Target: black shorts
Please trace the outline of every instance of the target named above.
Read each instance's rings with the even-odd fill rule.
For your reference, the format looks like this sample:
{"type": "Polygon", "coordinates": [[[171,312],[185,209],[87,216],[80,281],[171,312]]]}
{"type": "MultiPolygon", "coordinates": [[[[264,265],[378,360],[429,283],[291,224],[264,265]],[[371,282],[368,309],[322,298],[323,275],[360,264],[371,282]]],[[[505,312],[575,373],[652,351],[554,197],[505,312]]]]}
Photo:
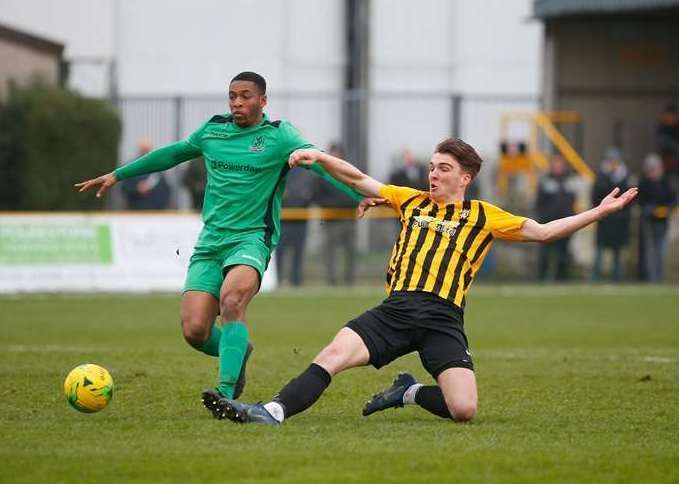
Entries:
{"type": "Polygon", "coordinates": [[[436,379],[440,373],[449,368],[467,368],[473,371],[473,363],[464,329],[463,312],[448,302],[430,293],[418,292],[394,292],[378,306],[367,311],[345,325],[360,336],[368,348],[370,355],[370,364],[376,368],[384,366],[399,357],[414,351],[418,352],[424,368],[436,379]]]}

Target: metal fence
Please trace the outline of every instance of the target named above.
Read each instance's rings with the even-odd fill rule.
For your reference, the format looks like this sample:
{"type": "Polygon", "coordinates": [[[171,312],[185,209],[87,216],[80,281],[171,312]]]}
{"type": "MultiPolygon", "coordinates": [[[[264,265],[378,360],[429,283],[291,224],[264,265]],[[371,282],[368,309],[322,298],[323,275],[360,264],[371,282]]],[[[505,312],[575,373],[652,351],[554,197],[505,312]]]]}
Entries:
{"type": "MultiPolygon", "coordinates": [[[[326,147],[333,141],[345,142],[346,151],[353,160],[376,178],[386,180],[390,172],[400,163],[399,154],[407,147],[422,161],[427,161],[435,144],[447,136],[459,136],[473,144],[486,160],[488,167],[482,172],[481,183],[491,189],[488,177],[492,172],[500,141],[499,122],[501,114],[510,111],[536,111],[539,106],[539,98],[531,95],[463,95],[451,93],[367,92],[332,93],[270,93],[267,111],[272,119],[287,119],[297,126],[307,139],[321,147],[326,147]],[[366,106],[367,118],[364,126],[347,125],[343,116],[350,106],[360,102],[366,106]],[[365,146],[352,146],[353,140],[362,140],[365,146]]],[[[127,161],[135,158],[138,143],[143,139],[148,139],[158,147],[185,137],[214,114],[228,112],[227,95],[207,96],[144,97],[132,96],[120,98],[115,102],[123,123],[121,150],[121,160],[127,161]]],[[[188,208],[190,202],[179,181],[183,167],[179,167],[168,174],[174,193],[172,208],[188,208]]],[[[511,133],[520,138],[527,133],[511,133]]]]}
{"type": "MultiPolygon", "coordinates": [[[[364,140],[363,159],[351,158],[377,179],[386,181],[391,171],[402,163],[398,155],[407,147],[423,162],[427,162],[435,144],[447,136],[459,136],[475,146],[485,161],[480,177],[481,198],[503,204],[496,198],[494,176],[500,141],[500,119],[502,114],[510,112],[533,112],[539,110],[540,100],[537,96],[503,94],[485,95],[462,95],[451,93],[365,92],[341,93],[273,93],[269,95],[267,112],[272,119],[287,119],[294,123],[307,139],[321,147],[327,147],[331,141],[341,141],[344,134],[349,140],[364,140]],[[346,125],[343,114],[349,104],[365,103],[367,115],[364,126],[346,125]],[[359,134],[348,130],[364,130],[359,134]]],[[[130,160],[135,157],[137,142],[147,137],[158,147],[186,136],[216,113],[229,112],[226,94],[210,96],[141,97],[129,96],[117,100],[116,105],[123,123],[121,160],[130,160]]],[[[374,282],[382,279],[389,249],[397,232],[394,220],[371,220],[357,224],[358,262],[356,272],[357,280],[374,282]]],[[[536,272],[537,246],[500,244],[493,252],[488,271],[496,278],[533,278],[536,272]]],[[[308,275],[313,279],[323,279],[328,258],[324,243],[325,231],[321,220],[311,220],[308,225],[306,260],[308,275]]],[[[594,231],[590,229],[573,241],[572,248],[577,257],[573,267],[573,275],[582,279],[587,277],[592,252],[594,231]]],[[[191,205],[190,198],[180,182],[185,166],[180,166],[167,173],[173,192],[171,208],[188,209],[191,205]]],[[[627,274],[633,279],[636,256],[633,239],[626,256],[627,274]]],[[[508,137],[519,140],[527,138],[529,126],[512,125],[508,137]]],[[[125,208],[119,192],[111,208],[125,208]]],[[[345,145],[347,153],[361,153],[360,147],[345,145]]],[[[673,266],[668,271],[672,281],[679,273],[679,269],[673,266]]],[[[677,258],[671,255],[668,260],[672,265],[677,258]]]]}

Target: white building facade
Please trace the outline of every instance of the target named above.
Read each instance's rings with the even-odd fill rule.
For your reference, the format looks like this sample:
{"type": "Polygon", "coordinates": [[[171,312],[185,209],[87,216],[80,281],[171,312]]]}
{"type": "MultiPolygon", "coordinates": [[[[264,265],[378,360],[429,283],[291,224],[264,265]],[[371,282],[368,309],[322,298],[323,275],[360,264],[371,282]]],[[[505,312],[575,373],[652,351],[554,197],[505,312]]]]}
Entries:
{"type": "MultiPolygon", "coordinates": [[[[341,0],[195,0],[189,3],[158,0],[60,0],[0,0],[0,21],[66,43],[65,57],[71,64],[69,86],[88,95],[108,97],[114,90],[120,100],[124,127],[121,160],[133,158],[137,141],[147,136],[160,146],[188,133],[213,113],[227,111],[226,93],[229,78],[244,69],[263,73],[269,83],[271,117],[291,119],[310,140],[322,146],[341,138],[343,91],[346,60],[345,45],[345,2],[341,0]]],[[[454,132],[479,148],[491,166],[498,149],[498,119],[502,111],[531,110],[538,107],[541,24],[530,19],[532,0],[370,0],[368,93],[368,98],[367,165],[372,175],[386,180],[397,153],[406,146],[424,160],[438,141],[454,132]],[[452,97],[458,96],[457,113],[452,97]]]]}

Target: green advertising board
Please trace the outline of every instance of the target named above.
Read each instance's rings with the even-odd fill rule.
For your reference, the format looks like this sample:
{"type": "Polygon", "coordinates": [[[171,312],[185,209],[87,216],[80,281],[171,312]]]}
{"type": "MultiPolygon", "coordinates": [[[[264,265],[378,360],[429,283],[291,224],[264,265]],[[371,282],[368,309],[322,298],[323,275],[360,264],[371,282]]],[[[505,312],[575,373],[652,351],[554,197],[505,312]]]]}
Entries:
{"type": "Polygon", "coordinates": [[[26,222],[14,223],[6,221],[0,221],[0,265],[39,265],[62,264],[112,264],[112,248],[111,227],[106,223],[81,223],[68,222],[64,223],[50,222],[26,222]]]}

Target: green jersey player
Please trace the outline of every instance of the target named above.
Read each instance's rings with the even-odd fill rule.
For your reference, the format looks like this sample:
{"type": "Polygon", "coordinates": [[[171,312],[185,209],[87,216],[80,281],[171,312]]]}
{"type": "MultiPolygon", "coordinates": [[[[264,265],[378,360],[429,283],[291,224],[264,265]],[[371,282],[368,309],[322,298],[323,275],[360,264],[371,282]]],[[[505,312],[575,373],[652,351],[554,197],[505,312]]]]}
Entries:
{"type": "MultiPolygon", "coordinates": [[[[158,149],[108,174],[76,184],[80,191],[98,187],[97,198],[117,182],[138,175],[165,170],[191,159],[203,156],[207,170],[207,182],[202,216],[204,224],[189,264],[181,306],[181,319],[184,338],[193,347],[209,355],[219,357],[219,373],[217,389],[203,392],[203,404],[214,413],[214,406],[220,397],[235,398],[241,393],[244,385],[244,367],[252,348],[245,323],[247,306],[258,290],[265,270],[279,238],[281,206],[290,154],[298,149],[312,147],[289,122],[271,121],[263,111],[267,103],[266,81],[254,72],[243,72],[234,77],[229,86],[229,102],[230,114],[214,116],[186,139],[158,149]],[[223,323],[221,329],[213,323],[219,313],[223,323]]],[[[317,164],[310,168],[360,201],[362,196],[344,185],[340,185],[317,164]]]]}

